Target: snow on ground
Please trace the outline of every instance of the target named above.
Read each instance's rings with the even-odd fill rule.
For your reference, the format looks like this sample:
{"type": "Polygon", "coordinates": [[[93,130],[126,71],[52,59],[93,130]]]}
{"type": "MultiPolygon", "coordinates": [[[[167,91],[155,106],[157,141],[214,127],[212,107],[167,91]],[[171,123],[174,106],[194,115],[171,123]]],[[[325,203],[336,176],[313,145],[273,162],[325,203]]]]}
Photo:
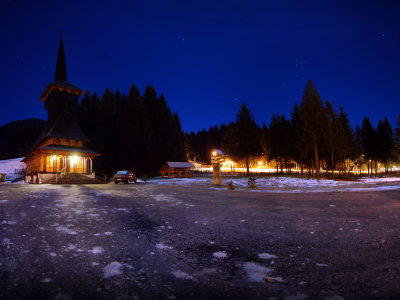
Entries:
{"type": "Polygon", "coordinates": [[[310,178],[298,176],[287,176],[283,175],[277,176],[270,175],[262,177],[255,177],[256,188],[249,188],[249,177],[222,176],[222,186],[214,186],[212,183],[212,175],[207,176],[190,178],[173,179],[161,178],[150,180],[150,182],[162,185],[201,186],[211,189],[216,189],[218,190],[227,188],[227,183],[231,181],[236,190],[255,192],[288,192],[292,193],[301,192],[309,192],[354,191],[372,191],[385,190],[400,189],[400,177],[364,178],[357,180],[348,181],[340,180],[310,178]]]}
{"type": "Polygon", "coordinates": [[[15,175],[15,170],[18,169],[22,169],[26,167],[26,164],[20,161],[25,157],[20,157],[22,158],[18,158],[7,160],[0,160],[0,173],[2,173],[6,174],[6,181],[10,181],[21,176],[22,175],[16,174],[15,175]]]}
{"type": "MultiPolygon", "coordinates": [[[[258,177],[254,177],[256,186],[255,188],[249,188],[249,177],[226,176],[222,176],[222,187],[212,185],[212,175],[206,175],[192,178],[176,178],[172,179],[162,178],[148,179],[147,183],[137,179],[142,184],[174,185],[179,186],[196,186],[211,189],[226,189],[228,181],[232,181],[235,190],[255,192],[288,192],[292,193],[305,192],[319,192],[342,191],[352,192],[353,191],[375,191],[400,189],[400,177],[362,178],[358,180],[348,181],[341,180],[321,179],[297,176],[275,176],[271,175],[258,177]]],[[[5,173],[7,183],[21,176],[15,173],[15,170],[25,168],[25,163],[21,163],[22,158],[17,158],[8,160],[0,160],[0,173],[5,173]]],[[[156,197],[156,201],[176,201],[176,199],[166,198],[162,195],[156,197]]],[[[118,191],[111,190],[109,192],[110,196],[118,191]]],[[[108,191],[101,191],[102,195],[108,191]]],[[[24,183],[23,180],[17,183],[24,183]]]]}

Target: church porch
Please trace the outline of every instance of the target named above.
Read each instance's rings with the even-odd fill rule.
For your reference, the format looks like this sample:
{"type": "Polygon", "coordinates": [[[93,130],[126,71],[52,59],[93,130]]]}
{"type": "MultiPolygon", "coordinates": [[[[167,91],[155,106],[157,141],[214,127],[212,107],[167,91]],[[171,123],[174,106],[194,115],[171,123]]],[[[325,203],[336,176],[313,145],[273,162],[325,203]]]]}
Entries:
{"type": "Polygon", "coordinates": [[[59,151],[55,153],[38,153],[29,157],[25,158],[26,167],[25,181],[29,183],[44,183],[56,177],[56,173],[59,176],[66,173],[75,173],[82,174],[90,178],[94,178],[93,167],[93,159],[95,155],[89,155],[86,153],[63,153],[59,151]]]}

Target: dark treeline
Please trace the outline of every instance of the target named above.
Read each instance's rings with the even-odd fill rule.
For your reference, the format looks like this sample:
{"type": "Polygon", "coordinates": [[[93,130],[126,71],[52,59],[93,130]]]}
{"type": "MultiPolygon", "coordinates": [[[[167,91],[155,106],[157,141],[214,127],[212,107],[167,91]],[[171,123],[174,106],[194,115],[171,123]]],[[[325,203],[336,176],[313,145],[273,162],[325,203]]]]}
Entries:
{"type": "Polygon", "coordinates": [[[98,168],[106,172],[114,171],[121,168],[142,172],[157,171],[167,161],[186,161],[185,137],[181,127],[180,119],[177,113],[172,113],[165,98],[161,93],[158,97],[155,88],[149,85],[142,96],[137,86],[131,85],[128,95],[122,94],[117,90],[114,94],[108,87],[100,98],[96,92],[85,92],[75,113],[78,123],[83,131],[90,139],[89,148],[101,154],[94,161],[98,168]]]}
{"type": "MultiPolygon", "coordinates": [[[[234,122],[214,126],[197,132],[183,133],[178,113],[172,113],[163,94],[158,96],[154,88],[148,84],[143,95],[136,86],[132,85],[127,96],[117,90],[114,94],[108,87],[101,96],[94,92],[86,91],[74,113],[81,128],[91,141],[86,147],[102,154],[94,160],[97,170],[109,173],[122,168],[142,172],[155,172],[167,161],[184,161],[188,159],[210,163],[212,149],[221,149],[240,166],[252,167],[260,162],[281,172],[296,167],[319,175],[320,169],[331,170],[337,170],[341,173],[364,170],[375,172],[380,168],[390,169],[394,162],[400,159],[400,114],[397,123],[397,127],[394,131],[386,116],[374,127],[368,117],[364,117],[362,124],[352,128],[343,106],[336,110],[328,99],[324,102],[310,79],[305,88],[300,103],[295,102],[289,117],[273,112],[269,125],[258,126],[245,103],[241,106],[234,122]]],[[[12,122],[0,127],[0,160],[25,156],[39,135],[44,126],[44,122],[37,119],[12,122]]]]}
{"type": "Polygon", "coordinates": [[[26,156],[45,126],[45,121],[35,118],[30,119],[19,121],[15,121],[8,123],[0,128],[0,160],[10,159],[22,157],[26,156]]]}
{"type": "Polygon", "coordinates": [[[227,129],[227,125],[221,124],[219,128],[217,125],[211,127],[207,132],[204,128],[202,131],[186,133],[185,137],[187,142],[188,150],[188,155],[189,159],[198,161],[210,163],[211,161],[211,153],[212,149],[220,149],[222,141],[226,133],[227,129]]]}
{"type": "Polygon", "coordinates": [[[209,131],[200,131],[196,134],[192,132],[186,135],[188,142],[189,158],[199,154],[202,160],[209,162],[211,157],[211,149],[221,149],[228,154],[234,160],[247,167],[254,165],[260,160],[282,172],[285,168],[288,172],[294,166],[300,167],[302,173],[306,170],[314,173],[318,176],[321,169],[330,170],[337,170],[341,173],[364,170],[372,172],[384,167],[388,172],[392,165],[400,156],[400,115],[397,123],[397,127],[394,132],[386,116],[380,121],[375,129],[369,118],[365,116],[361,126],[352,127],[342,105],[337,112],[329,100],[322,101],[318,91],[310,79],[306,85],[300,104],[295,102],[288,119],[280,113],[273,113],[268,127],[264,122],[263,127],[258,126],[245,103],[243,103],[237,115],[236,122],[225,125],[211,127],[209,131]]]}

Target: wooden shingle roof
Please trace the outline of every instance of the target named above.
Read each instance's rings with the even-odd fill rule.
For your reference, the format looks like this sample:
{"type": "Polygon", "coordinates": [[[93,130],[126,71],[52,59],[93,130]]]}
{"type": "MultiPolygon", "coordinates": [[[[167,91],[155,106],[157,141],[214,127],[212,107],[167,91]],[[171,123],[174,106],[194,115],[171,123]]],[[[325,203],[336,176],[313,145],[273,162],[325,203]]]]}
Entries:
{"type": "Polygon", "coordinates": [[[173,168],[195,168],[194,164],[191,162],[166,162],[167,166],[173,168]]]}

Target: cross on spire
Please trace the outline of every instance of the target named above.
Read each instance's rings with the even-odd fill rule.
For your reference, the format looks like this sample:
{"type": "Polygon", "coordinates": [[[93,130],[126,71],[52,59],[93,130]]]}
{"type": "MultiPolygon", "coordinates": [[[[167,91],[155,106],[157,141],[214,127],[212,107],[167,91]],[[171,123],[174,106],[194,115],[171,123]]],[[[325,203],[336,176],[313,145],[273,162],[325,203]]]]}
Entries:
{"type": "Polygon", "coordinates": [[[63,32],[67,32],[67,31],[60,29],[61,30],[57,30],[55,31],[60,31],[61,33],[61,37],[63,32]]]}

